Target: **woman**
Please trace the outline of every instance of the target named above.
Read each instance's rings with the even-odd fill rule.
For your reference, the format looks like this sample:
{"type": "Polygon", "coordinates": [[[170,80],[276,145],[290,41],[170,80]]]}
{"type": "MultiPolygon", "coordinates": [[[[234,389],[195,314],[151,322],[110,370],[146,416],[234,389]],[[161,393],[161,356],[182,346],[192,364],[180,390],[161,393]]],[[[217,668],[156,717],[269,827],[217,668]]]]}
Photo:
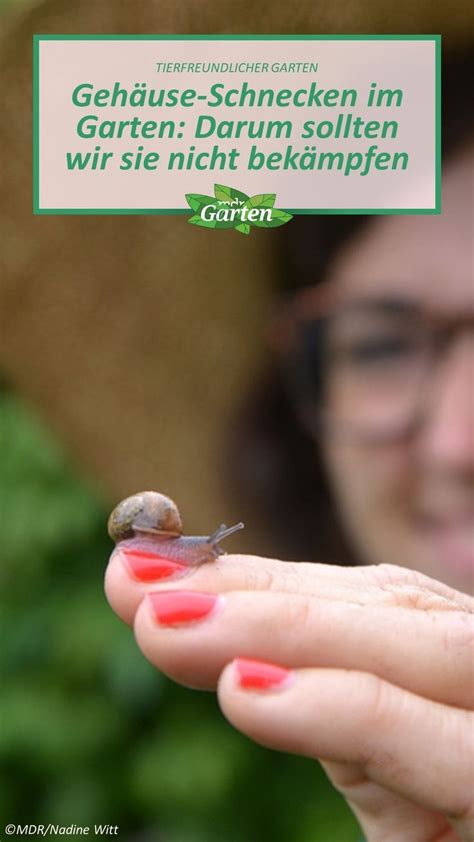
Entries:
{"type": "Polygon", "coordinates": [[[116,550],[106,573],[106,592],[112,608],[134,628],[138,646],[155,666],[184,685],[217,689],[221,710],[238,729],[265,746],[317,758],[354,811],[369,842],[473,840],[474,835],[473,602],[474,542],[474,461],[472,399],[474,297],[472,283],[472,193],[473,145],[460,142],[443,173],[443,215],[380,217],[361,227],[357,237],[348,238],[327,266],[324,286],[312,285],[296,295],[278,323],[276,340],[300,417],[321,449],[342,522],[361,567],[353,568],[230,555],[196,569],[177,569],[166,579],[157,557],[155,581],[142,581],[134,556],[116,550]]]}

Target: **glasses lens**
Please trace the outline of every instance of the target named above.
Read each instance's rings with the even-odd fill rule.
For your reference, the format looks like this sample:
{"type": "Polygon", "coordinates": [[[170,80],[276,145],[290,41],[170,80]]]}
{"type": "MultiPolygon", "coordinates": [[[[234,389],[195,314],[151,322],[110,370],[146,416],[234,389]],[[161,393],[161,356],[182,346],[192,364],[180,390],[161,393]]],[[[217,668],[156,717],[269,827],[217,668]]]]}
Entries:
{"type": "Polygon", "coordinates": [[[323,319],[306,323],[302,328],[301,338],[302,364],[299,377],[306,391],[306,403],[318,408],[320,415],[331,428],[363,435],[385,436],[394,434],[410,425],[416,415],[431,356],[430,341],[425,325],[406,307],[378,303],[354,305],[323,319]]]}

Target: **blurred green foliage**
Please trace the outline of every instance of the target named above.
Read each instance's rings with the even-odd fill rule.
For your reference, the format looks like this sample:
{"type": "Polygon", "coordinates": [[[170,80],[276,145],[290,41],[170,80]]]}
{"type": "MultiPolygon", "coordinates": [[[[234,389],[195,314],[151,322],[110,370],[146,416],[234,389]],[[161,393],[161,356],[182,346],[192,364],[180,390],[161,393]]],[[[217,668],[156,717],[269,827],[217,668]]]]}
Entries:
{"type": "Polygon", "coordinates": [[[106,512],[97,496],[72,471],[51,435],[10,392],[0,392],[0,508],[2,525],[0,750],[2,763],[2,785],[0,791],[0,827],[9,821],[90,824],[97,822],[118,824],[121,838],[140,832],[140,838],[182,842],[347,842],[357,839],[357,827],[343,801],[330,786],[316,762],[265,751],[234,731],[222,717],[214,696],[177,687],[155,671],[141,656],[128,629],[110,612],[102,592],[103,570],[111,546],[105,532],[106,512]]]}

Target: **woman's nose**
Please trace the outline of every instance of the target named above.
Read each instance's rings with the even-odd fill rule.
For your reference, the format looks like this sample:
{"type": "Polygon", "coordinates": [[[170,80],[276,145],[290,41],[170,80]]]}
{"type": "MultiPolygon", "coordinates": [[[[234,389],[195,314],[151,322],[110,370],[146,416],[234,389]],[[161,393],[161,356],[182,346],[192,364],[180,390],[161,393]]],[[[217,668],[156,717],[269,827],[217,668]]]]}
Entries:
{"type": "Polygon", "coordinates": [[[422,458],[434,468],[443,468],[461,471],[474,470],[474,336],[472,332],[459,337],[446,351],[438,366],[429,385],[429,393],[424,421],[420,434],[419,445],[422,458]]]}

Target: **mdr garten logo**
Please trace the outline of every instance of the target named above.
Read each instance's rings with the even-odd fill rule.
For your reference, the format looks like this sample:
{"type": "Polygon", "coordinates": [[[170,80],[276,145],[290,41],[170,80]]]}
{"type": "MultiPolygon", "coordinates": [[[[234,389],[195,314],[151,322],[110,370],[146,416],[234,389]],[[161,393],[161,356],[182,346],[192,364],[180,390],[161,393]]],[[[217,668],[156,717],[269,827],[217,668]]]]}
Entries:
{"type": "Polygon", "coordinates": [[[251,197],[240,191],[224,185],[214,184],[214,197],[200,194],[186,194],[186,199],[193,213],[188,222],[202,227],[214,229],[228,229],[232,228],[241,233],[248,235],[252,227],[263,228],[274,228],[286,224],[294,217],[285,211],[275,208],[276,194],[259,194],[251,197]]]}

